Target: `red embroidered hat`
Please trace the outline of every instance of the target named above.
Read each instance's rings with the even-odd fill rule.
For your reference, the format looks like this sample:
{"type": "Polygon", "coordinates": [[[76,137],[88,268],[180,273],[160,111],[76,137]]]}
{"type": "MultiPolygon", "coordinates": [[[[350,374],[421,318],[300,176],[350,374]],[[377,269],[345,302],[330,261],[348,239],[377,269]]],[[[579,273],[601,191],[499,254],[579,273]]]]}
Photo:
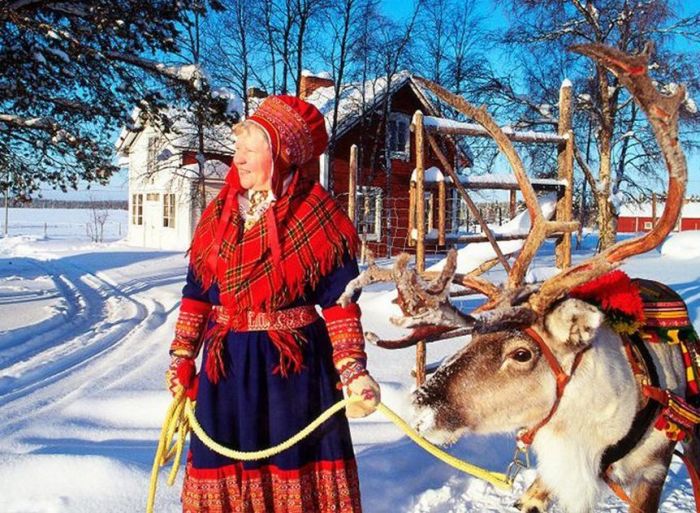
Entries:
{"type": "Polygon", "coordinates": [[[246,118],[260,125],[268,134],[272,144],[273,160],[277,163],[279,157],[289,165],[301,166],[318,156],[325,150],[328,140],[324,118],[320,111],[314,106],[296,97],[284,95],[266,97],[253,115],[246,118]]]}

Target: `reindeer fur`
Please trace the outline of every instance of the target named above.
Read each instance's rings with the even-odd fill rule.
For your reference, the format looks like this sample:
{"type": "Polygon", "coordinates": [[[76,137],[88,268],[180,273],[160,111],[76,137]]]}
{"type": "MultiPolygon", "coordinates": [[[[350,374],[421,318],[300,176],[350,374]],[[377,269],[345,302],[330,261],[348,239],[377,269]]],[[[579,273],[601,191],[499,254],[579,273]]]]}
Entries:
{"type": "MultiPolygon", "coordinates": [[[[549,492],[568,513],[581,513],[592,511],[602,489],[606,488],[599,475],[601,458],[605,449],[625,436],[642,402],[641,393],[629,364],[619,336],[604,324],[604,315],[594,307],[577,299],[568,299],[558,304],[535,328],[552,350],[566,373],[570,371],[576,354],[590,346],[565,391],[558,409],[552,418],[536,435],[533,446],[538,462],[538,479],[519,502],[523,512],[543,512],[548,503],[549,492]]],[[[556,392],[554,375],[536,343],[518,330],[475,336],[470,344],[443,364],[431,379],[414,394],[415,419],[414,426],[426,436],[439,443],[453,442],[464,432],[482,433],[511,432],[524,426],[531,427],[545,417],[553,404],[556,392]],[[527,354],[532,355],[528,361],[522,361],[527,354]]],[[[633,510],[648,513],[657,511],[661,487],[666,474],[673,446],[662,433],[651,428],[640,443],[629,455],[613,465],[611,477],[624,485],[632,487],[633,510]]],[[[674,347],[657,344],[650,347],[663,387],[681,393],[684,381],[681,357],[674,347]]]]}

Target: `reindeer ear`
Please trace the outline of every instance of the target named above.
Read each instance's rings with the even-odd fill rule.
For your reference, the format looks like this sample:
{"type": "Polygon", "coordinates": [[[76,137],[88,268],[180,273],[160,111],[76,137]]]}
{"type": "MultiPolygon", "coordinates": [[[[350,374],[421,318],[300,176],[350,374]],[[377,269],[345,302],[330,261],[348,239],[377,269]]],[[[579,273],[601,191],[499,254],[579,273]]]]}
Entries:
{"type": "Polygon", "coordinates": [[[567,299],[558,304],[545,318],[545,326],[548,331],[559,343],[580,346],[588,345],[593,339],[604,320],[604,316],[600,310],[586,302],[576,299],[567,299]]]}

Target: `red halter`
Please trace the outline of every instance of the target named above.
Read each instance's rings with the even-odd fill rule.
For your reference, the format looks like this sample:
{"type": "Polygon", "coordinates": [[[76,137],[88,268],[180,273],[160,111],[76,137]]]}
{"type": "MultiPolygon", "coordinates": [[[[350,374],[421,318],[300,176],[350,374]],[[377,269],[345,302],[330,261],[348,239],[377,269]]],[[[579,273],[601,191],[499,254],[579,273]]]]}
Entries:
{"type": "Polygon", "coordinates": [[[566,374],[553,353],[541,336],[533,328],[529,327],[523,331],[537,343],[555,376],[556,382],[556,398],[547,416],[534,426],[518,436],[518,440],[527,445],[531,445],[537,432],[545,425],[549,422],[557,410],[566,387],[581,361],[584,354],[591,347],[589,346],[576,355],[571,369],[571,374],[566,374]]]}

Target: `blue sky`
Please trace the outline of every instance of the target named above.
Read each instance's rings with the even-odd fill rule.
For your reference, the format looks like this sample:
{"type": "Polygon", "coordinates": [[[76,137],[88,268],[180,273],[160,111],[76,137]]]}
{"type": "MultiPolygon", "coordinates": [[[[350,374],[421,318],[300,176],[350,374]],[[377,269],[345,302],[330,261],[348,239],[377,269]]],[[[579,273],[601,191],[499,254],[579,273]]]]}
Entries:
{"type": "MultiPolygon", "coordinates": [[[[80,184],[80,190],[66,193],[55,191],[48,187],[42,189],[42,193],[45,198],[66,199],[87,199],[91,198],[103,200],[112,199],[127,199],[128,191],[127,177],[125,172],[121,172],[113,176],[109,184],[105,186],[93,185],[87,191],[87,183],[80,184]]],[[[507,26],[506,16],[499,2],[494,0],[477,0],[477,9],[484,17],[489,28],[496,29],[507,26]]],[[[385,14],[397,18],[407,18],[411,11],[411,4],[405,0],[382,0],[381,5],[385,14]]],[[[688,194],[700,194],[700,155],[689,155],[689,169],[688,194]]],[[[700,7],[695,1],[680,1],[681,15],[686,16],[698,11],[700,7]]],[[[505,64],[504,58],[495,48],[489,56],[494,65],[505,64]]],[[[700,45],[680,42],[678,47],[685,50],[697,51],[700,55],[700,45]]],[[[700,104],[700,92],[694,92],[696,103],[700,104]]],[[[115,133],[115,141],[118,134],[115,133]]]]}

